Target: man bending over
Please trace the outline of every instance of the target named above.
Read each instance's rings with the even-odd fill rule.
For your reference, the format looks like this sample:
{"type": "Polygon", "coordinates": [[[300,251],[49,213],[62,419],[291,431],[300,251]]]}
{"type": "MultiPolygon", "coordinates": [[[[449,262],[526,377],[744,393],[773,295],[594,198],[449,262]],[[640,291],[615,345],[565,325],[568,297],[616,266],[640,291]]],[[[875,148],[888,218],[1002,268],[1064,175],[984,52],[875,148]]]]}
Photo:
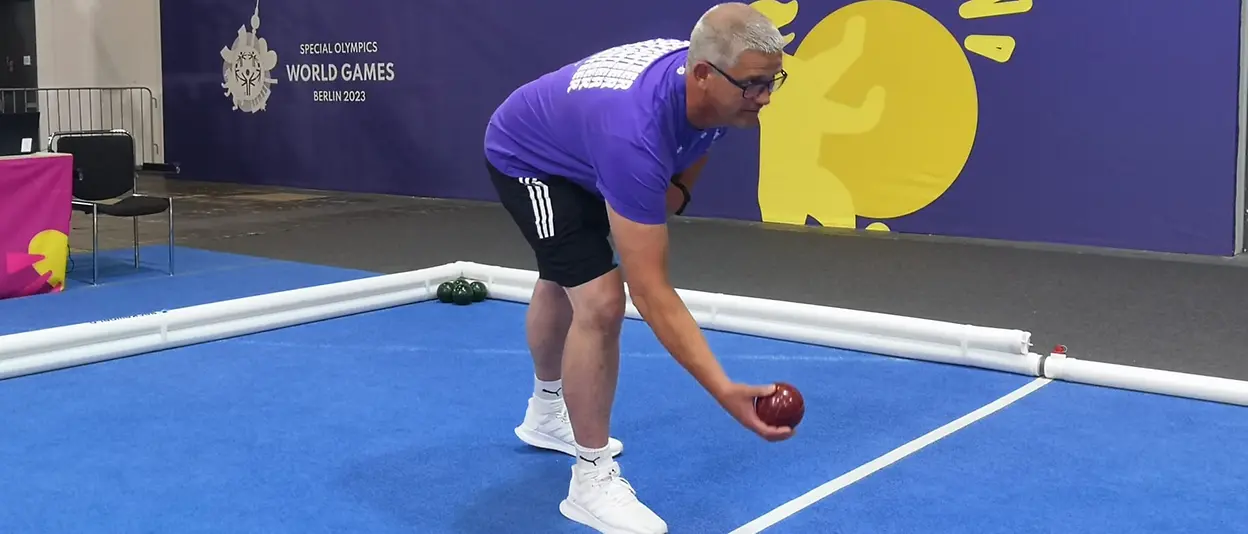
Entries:
{"type": "Polygon", "coordinates": [[[771,442],[791,437],[792,429],[766,426],[753,412],[754,398],[771,394],[775,386],[753,386],[733,382],[720,366],[692,316],[669,281],[667,217],[683,210],[712,145],[730,128],[757,128],[760,110],[787,76],[782,69],[783,36],[766,17],[743,3],[724,3],[711,8],[696,22],[689,41],[656,39],[611,48],[542,76],[514,91],[491,116],[484,139],[487,167],[500,199],[535,252],[539,275],[526,316],[527,339],[534,363],[535,383],[526,414],[516,433],[526,443],[576,456],[567,497],[559,506],[564,516],[602,532],[667,533],[666,523],[636,498],[633,488],[621,477],[616,457],[624,447],[608,433],[618,375],[620,333],[625,314],[624,278],[628,283],[634,305],[671,355],[742,425],[771,442]]]}

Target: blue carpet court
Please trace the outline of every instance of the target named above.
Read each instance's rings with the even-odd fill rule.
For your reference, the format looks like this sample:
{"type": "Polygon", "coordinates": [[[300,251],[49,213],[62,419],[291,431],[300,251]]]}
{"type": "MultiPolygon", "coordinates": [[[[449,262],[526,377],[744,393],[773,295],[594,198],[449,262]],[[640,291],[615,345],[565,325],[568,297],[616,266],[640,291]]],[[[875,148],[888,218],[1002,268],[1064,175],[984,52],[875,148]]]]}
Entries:
{"type": "MultiPolygon", "coordinates": [[[[524,305],[489,301],[465,307],[426,302],[0,382],[0,455],[8,459],[0,475],[0,522],[6,533],[86,532],[341,532],[406,533],[589,532],[558,514],[558,502],[566,492],[572,458],[526,447],[513,435],[533,380],[523,334],[524,305]]],[[[708,331],[711,344],[734,379],[750,382],[789,381],[803,390],[809,409],[796,438],[780,444],[765,443],[740,427],[669,357],[643,322],[627,322],[613,433],[626,444],[620,465],[641,496],[678,533],[730,532],[762,516],[778,519],[766,532],[1228,532],[1248,530],[1248,464],[1241,460],[1248,437],[1248,409],[1054,382],[781,518],[771,511],[1033,382],[1035,378],[708,331]]],[[[118,317],[364,277],[372,273],[184,250],[177,277],[160,274],[161,264],[140,272],[112,269],[98,288],[74,284],[63,294],[0,302],[0,334],[118,317]]]]}

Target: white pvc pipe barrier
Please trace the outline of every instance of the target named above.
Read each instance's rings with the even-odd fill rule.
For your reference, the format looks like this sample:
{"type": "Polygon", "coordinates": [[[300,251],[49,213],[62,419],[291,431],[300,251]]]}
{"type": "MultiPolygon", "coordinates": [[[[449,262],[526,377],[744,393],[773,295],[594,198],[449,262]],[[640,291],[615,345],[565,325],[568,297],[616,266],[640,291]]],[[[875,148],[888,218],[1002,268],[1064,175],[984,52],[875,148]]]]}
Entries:
{"type": "MultiPolygon", "coordinates": [[[[979,367],[1034,376],[1038,373],[1040,356],[1028,351],[1030,334],[1024,331],[987,328],[869,312],[689,290],[677,290],[698,324],[704,328],[905,358],[979,367]]],[[[535,272],[462,262],[465,277],[484,280],[490,288],[491,297],[527,303],[536,280],[535,272]]],[[[635,319],[641,318],[630,298],[626,305],[627,316],[635,319]]]]}
{"type": "Polygon", "coordinates": [[[1248,406],[1248,382],[1208,376],[1090,361],[1066,357],[1051,357],[1046,360],[1044,366],[1045,375],[1053,379],[1092,385],[1224,403],[1248,406]]]}
{"type": "Polygon", "coordinates": [[[457,278],[460,272],[455,264],[432,268],[309,287],[211,303],[130,317],[70,325],[4,336],[0,336],[0,379],[47,371],[226,338],[413,303],[434,298],[439,282],[457,278]]]}
{"type": "MultiPolygon", "coordinates": [[[[414,303],[435,298],[438,284],[461,276],[486,282],[491,298],[527,304],[538,276],[536,272],[461,262],[426,269],[279,292],[111,320],[78,324],[0,337],[0,379],[53,370],[414,303]]],[[[1248,382],[1079,360],[1060,355],[1042,356],[1029,352],[1030,333],[1018,330],[989,328],[860,311],[685,290],[677,290],[700,325],[706,328],[912,359],[983,368],[1034,376],[1041,375],[1060,380],[1248,406],[1248,382]]],[[[641,318],[630,300],[627,305],[629,317],[641,318]]]]}
{"type": "MultiPolygon", "coordinates": [[[[1039,376],[1042,359],[1045,377],[1071,382],[1248,406],[1248,382],[1080,360],[1057,355],[1042,356],[1029,352],[1030,334],[1024,331],[985,328],[881,314],[684,290],[677,290],[699,324],[706,328],[906,358],[961,365],[1039,376]]],[[[489,281],[492,298],[526,303],[538,276],[534,272],[464,262],[465,276],[489,281]]],[[[629,317],[640,318],[630,299],[627,308],[629,317]]]]}

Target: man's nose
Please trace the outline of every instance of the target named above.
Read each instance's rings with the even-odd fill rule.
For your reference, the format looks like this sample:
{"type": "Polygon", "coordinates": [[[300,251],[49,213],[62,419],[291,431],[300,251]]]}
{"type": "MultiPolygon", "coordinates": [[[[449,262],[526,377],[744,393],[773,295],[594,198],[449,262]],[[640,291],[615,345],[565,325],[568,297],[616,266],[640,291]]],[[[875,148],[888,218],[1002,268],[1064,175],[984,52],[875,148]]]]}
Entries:
{"type": "Polygon", "coordinates": [[[761,107],[769,104],[771,92],[766,89],[760,92],[760,93],[755,99],[756,104],[761,107]]]}

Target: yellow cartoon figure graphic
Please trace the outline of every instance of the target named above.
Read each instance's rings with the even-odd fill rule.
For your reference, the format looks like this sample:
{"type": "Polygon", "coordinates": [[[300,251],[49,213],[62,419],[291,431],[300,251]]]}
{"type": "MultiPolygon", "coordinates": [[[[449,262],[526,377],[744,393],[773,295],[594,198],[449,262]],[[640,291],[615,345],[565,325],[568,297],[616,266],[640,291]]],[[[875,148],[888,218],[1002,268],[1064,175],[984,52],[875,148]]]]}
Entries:
{"type": "MultiPolygon", "coordinates": [[[[974,140],[978,105],[971,69],[958,41],[934,18],[914,6],[894,0],[865,0],[848,5],[823,18],[801,41],[796,51],[784,59],[789,79],[761,114],[759,204],[763,221],[804,225],[808,215],[824,226],[855,228],[858,216],[870,219],[890,219],[917,211],[941,196],[960,174],[974,140]]],[[[798,1],[760,0],[750,4],[783,29],[797,17],[798,1]]],[[[886,224],[874,222],[870,229],[888,230],[886,224]]]]}
{"type": "MultiPolygon", "coordinates": [[[[853,134],[868,131],[877,125],[884,108],[884,89],[873,87],[862,106],[853,107],[824,98],[828,90],[862,55],[866,20],[857,17],[845,23],[844,39],[835,48],[814,54],[803,54],[801,47],[796,55],[785,55],[784,66],[789,75],[784,87],[761,113],[759,202],[763,221],[805,225],[808,214],[825,226],[853,227],[856,220],[852,196],[835,174],[818,163],[824,134],[853,134]]],[[[785,26],[797,16],[798,1],[782,4],[774,0],[762,0],[751,5],[769,17],[779,27],[785,26]]],[[[794,34],[786,34],[786,42],[791,42],[794,34]]]]}

